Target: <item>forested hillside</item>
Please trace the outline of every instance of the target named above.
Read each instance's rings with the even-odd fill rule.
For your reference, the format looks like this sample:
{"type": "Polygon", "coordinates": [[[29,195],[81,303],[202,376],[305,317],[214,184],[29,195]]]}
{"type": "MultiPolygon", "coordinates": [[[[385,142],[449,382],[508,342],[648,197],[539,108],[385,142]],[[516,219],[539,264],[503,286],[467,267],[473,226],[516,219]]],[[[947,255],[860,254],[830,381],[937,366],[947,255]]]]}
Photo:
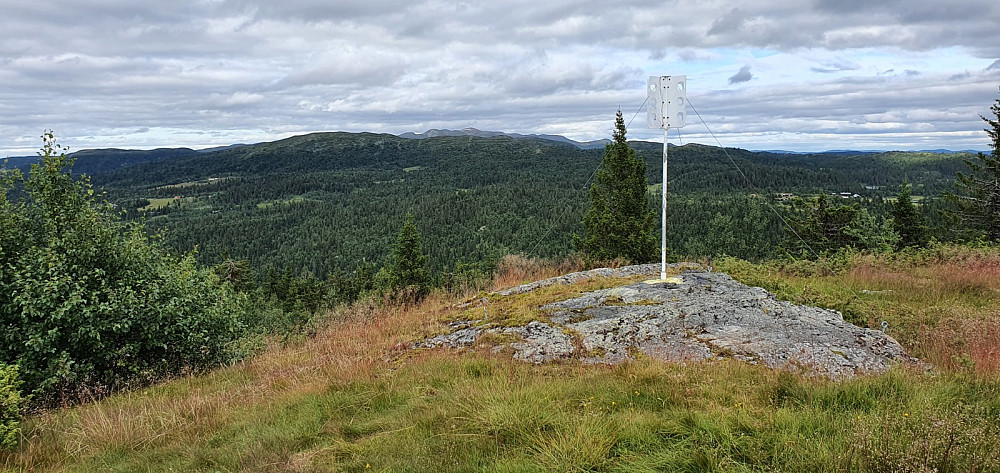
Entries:
{"type": "MultiPolygon", "coordinates": [[[[75,152],[67,155],[75,161],[73,173],[91,175],[111,172],[120,169],[140,164],[173,159],[186,156],[193,156],[200,153],[189,148],[164,148],[149,150],[126,150],[125,149],[91,149],[75,152]]],[[[31,164],[40,161],[38,156],[9,157],[0,162],[0,169],[18,169],[25,173],[29,170],[31,164]]]]}
{"type": "MultiPolygon", "coordinates": [[[[381,266],[407,211],[413,213],[434,271],[445,271],[460,262],[487,266],[507,253],[520,253],[550,257],[566,255],[573,250],[571,242],[588,204],[586,188],[604,152],[541,139],[447,137],[413,140],[380,134],[318,133],[278,141],[143,163],[94,176],[94,182],[134,218],[144,217],[150,230],[165,230],[166,243],[183,252],[197,247],[202,261],[215,264],[225,257],[248,260],[259,273],[270,267],[325,276],[337,270],[352,271],[362,264],[381,266]]],[[[775,210],[784,212],[789,194],[806,197],[820,193],[858,194],[848,202],[858,202],[881,218],[887,206],[881,199],[894,196],[904,178],[914,185],[914,198],[939,196],[963,165],[960,154],[905,153],[796,155],[752,152],[689,144],[671,147],[669,167],[670,208],[668,237],[672,255],[693,256],[727,254],[754,259],[774,255],[785,236],[775,210]],[[742,168],[752,187],[735,168],[742,168]]],[[[647,164],[652,206],[658,201],[662,144],[634,141],[632,145],[647,164]]],[[[924,201],[928,217],[935,218],[934,201],[924,201]]]]}

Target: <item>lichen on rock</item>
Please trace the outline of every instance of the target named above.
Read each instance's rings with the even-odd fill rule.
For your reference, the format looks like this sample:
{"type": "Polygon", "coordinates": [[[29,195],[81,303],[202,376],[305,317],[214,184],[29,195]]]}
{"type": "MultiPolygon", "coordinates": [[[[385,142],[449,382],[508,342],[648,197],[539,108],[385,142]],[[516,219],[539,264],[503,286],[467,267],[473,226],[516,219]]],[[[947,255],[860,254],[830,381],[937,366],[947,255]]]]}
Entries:
{"type": "MultiPolygon", "coordinates": [[[[702,270],[697,265],[673,265],[686,271],[667,281],[653,280],[593,291],[538,307],[539,313],[548,315],[548,322],[534,321],[522,326],[506,327],[484,325],[475,320],[455,323],[452,332],[415,343],[416,347],[469,346],[486,333],[507,333],[519,335],[519,341],[509,343],[515,359],[536,363],[575,358],[591,363],[620,363],[639,354],[665,361],[683,362],[721,358],[733,358],[774,368],[804,370],[808,373],[835,378],[851,377],[858,374],[883,372],[894,364],[913,361],[896,341],[884,333],[850,324],[836,311],[781,301],[762,288],[746,286],[721,273],[702,270]]],[[[643,265],[614,269],[605,268],[553,278],[498,292],[502,297],[512,297],[555,284],[570,284],[592,277],[626,277],[659,273],[659,265],[643,265]]]]}

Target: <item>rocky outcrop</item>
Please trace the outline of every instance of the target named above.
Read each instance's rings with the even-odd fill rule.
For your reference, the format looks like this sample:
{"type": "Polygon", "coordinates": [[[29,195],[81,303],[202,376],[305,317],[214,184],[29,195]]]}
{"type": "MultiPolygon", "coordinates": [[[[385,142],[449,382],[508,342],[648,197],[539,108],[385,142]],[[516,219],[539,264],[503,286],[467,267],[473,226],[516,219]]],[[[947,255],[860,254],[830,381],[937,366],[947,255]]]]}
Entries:
{"type": "MultiPolygon", "coordinates": [[[[577,272],[524,284],[511,288],[497,291],[497,294],[505,296],[521,294],[556,284],[571,284],[583,280],[597,277],[612,278],[623,278],[632,276],[660,274],[661,264],[653,264],[635,265],[616,268],[599,268],[587,271],[577,272]]],[[[673,263],[665,266],[670,271],[682,270],[703,270],[702,266],[696,263],[673,263]]]]}
{"type": "MultiPolygon", "coordinates": [[[[896,363],[912,361],[897,342],[884,333],[846,323],[839,312],[781,301],[763,289],[744,285],[722,273],[691,270],[664,281],[655,280],[590,292],[574,298],[539,307],[540,319],[519,327],[493,327],[474,320],[454,324],[451,332],[414,344],[419,347],[450,346],[470,346],[486,334],[502,335],[493,339],[510,341],[497,344],[496,351],[509,346],[516,359],[539,363],[574,357],[586,362],[619,363],[639,353],[660,360],[683,362],[729,357],[777,368],[803,370],[815,374],[837,378],[884,371],[896,363]]],[[[593,276],[615,277],[642,274],[659,275],[659,264],[576,273],[499,292],[510,297],[552,284],[569,283],[593,276]]]]}

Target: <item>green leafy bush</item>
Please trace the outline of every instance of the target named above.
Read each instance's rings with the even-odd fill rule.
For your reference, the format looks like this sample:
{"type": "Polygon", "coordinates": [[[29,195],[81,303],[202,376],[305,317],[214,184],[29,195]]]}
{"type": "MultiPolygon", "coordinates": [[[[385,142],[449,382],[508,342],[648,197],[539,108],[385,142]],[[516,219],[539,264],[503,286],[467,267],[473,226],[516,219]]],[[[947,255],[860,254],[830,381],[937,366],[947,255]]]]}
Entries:
{"type": "Polygon", "coordinates": [[[148,237],[139,224],[124,225],[111,205],[97,197],[86,178],[76,180],[68,173],[73,161],[66,157],[50,132],[45,134],[40,164],[34,164],[27,179],[15,172],[5,172],[0,180],[0,304],[0,363],[18,364],[26,389],[42,402],[98,394],[134,383],[140,384],[188,370],[195,370],[225,362],[235,356],[232,347],[241,332],[241,314],[246,310],[245,297],[222,283],[212,271],[198,268],[193,254],[177,258],[148,237]]]}
{"type": "Polygon", "coordinates": [[[17,375],[17,367],[0,363],[0,449],[13,447],[17,442],[20,414],[23,399],[19,390],[20,384],[17,375]]]}

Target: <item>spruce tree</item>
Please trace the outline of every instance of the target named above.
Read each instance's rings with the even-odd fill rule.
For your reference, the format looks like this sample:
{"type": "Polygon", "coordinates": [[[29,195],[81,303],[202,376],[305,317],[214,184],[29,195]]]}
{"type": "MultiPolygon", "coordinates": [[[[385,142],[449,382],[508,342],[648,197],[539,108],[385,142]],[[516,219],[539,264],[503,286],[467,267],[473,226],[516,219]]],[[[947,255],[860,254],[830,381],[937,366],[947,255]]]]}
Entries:
{"type": "Polygon", "coordinates": [[[590,261],[605,261],[623,257],[633,263],[642,263],[654,260],[658,252],[654,230],[655,216],[648,204],[646,166],[626,141],[626,129],[620,109],[616,116],[612,142],[606,145],[605,152],[590,190],[591,206],[583,219],[584,235],[576,240],[578,246],[590,261]]]}
{"type": "Polygon", "coordinates": [[[851,246],[858,246],[856,240],[847,230],[858,214],[858,209],[856,205],[834,205],[825,193],[820,193],[816,198],[807,200],[797,199],[792,201],[793,214],[788,218],[789,227],[785,229],[786,233],[788,249],[795,253],[817,256],[835,251],[840,248],[851,246]]]}
{"type": "Polygon", "coordinates": [[[921,247],[927,244],[927,227],[912,201],[911,196],[911,187],[908,182],[904,181],[892,209],[893,223],[893,229],[900,236],[897,245],[897,249],[909,247],[921,247]]]}
{"type": "Polygon", "coordinates": [[[996,99],[991,108],[992,118],[980,116],[989,126],[985,130],[990,138],[991,154],[978,153],[975,160],[964,160],[969,169],[969,174],[957,173],[956,186],[960,192],[946,195],[956,206],[953,215],[970,229],[981,232],[989,242],[1000,242],[1000,99],[996,99]]]}
{"type": "Polygon", "coordinates": [[[427,268],[427,256],[422,252],[421,237],[416,225],[412,213],[408,213],[398,235],[397,241],[393,251],[392,260],[388,269],[388,286],[401,297],[415,301],[422,299],[430,290],[430,278],[427,268]]]}

